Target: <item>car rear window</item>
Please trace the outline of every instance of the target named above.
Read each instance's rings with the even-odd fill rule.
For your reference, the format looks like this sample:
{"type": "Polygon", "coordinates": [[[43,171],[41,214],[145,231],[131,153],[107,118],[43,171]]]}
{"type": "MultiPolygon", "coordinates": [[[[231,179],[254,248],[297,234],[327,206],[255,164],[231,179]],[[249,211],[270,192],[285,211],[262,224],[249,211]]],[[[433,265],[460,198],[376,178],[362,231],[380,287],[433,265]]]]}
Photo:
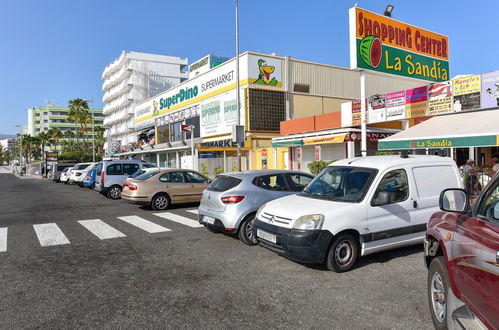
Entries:
{"type": "Polygon", "coordinates": [[[221,192],[226,191],[235,187],[243,180],[234,177],[228,176],[219,176],[215,178],[215,180],[209,185],[210,186],[206,189],[212,191],[221,192]]]}
{"type": "Polygon", "coordinates": [[[160,171],[148,171],[136,177],[135,176],[135,180],[146,180],[160,173],[160,171]]]}
{"type": "Polygon", "coordinates": [[[67,165],[58,165],[57,167],[57,171],[62,171],[69,166],[67,165]]]}
{"type": "Polygon", "coordinates": [[[85,169],[91,164],[80,164],[82,165],[75,166],[74,169],[75,170],[80,170],[85,169]]]}

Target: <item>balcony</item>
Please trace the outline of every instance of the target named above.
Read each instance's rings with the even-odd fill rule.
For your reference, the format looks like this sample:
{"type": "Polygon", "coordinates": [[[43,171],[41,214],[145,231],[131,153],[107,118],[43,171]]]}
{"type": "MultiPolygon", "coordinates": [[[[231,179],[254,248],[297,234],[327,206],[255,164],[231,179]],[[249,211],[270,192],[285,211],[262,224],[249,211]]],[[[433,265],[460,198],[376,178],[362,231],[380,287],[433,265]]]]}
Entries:
{"type": "Polygon", "coordinates": [[[102,86],[102,91],[107,91],[112,88],[116,85],[120,83],[124,80],[125,80],[133,74],[133,69],[132,69],[124,67],[118,71],[109,78],[109,79],[105,80],[102,86]]]}

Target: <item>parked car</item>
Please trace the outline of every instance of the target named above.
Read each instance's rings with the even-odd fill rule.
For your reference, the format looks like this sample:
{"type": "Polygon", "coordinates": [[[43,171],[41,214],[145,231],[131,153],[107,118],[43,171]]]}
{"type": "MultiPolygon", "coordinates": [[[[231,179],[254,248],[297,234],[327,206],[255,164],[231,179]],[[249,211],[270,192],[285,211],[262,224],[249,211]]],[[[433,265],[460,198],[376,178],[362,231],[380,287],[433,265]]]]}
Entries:
{"type": "Polygon", "coordinates": [[[94,189],[112,199],[119,199],[121,195],[123,181],[130,175],[137,171],[139,169],[156,167],[156,165],[140,160],[104,160],[98,164],[96,168],[96,176],[95,187],[94,189]]]}
{"type": "Polygon", "coordinates": [[[68,182],[68,180],[71,173],[71,169],[72,171],[73,167],[66,167],[61,173],[60,178],[60,182],[64,182],[66,185],[68,182]]]}
{"type": "Polygon", "coordinates": [[[325,263],[327,269],[342,272],[350,270],[358,257],[381,251],[423,242],[428,219],[438,208],[439,193],[446,188],[463,186],[457,166],[451,158],[435,156],[371,156],[339,160],[328,166],[299,194],[280,198],[267,203],[259,210],[254,223],[255,236],[260,245],[296,261],[307,263],[325,263]]]}
{"type": "Polygon", "coordinates": [[[253,233],[253,221],[257,211],[265,203],[275,199],[300,192],[313,179],[312,175],[300,172],[279,170],[263,170],[220,174],[204,192],[198,211],[200,223],[205,225],[211,231],[221,231],[229,233],[236,233],[241,241],[249,246],[257,243],[253,233]]]}
{"type": "Polygon", "coordinates": [[[82,182],[82,186],[87,188],[92,189],[95,187],[96,173],[96,169],[94,168],[86,175],[82,182]]]}
{"type": "Polygon", "coordinates": [[[433,214],[429,222],[425,242],[425,262],[428,269],[428,279],[427,292],[433,324],[438,329],[454,328],[479,329],[487,327],[493,329],[499,327],[499,176],[495,176],[478,197],[470,208],[469,203],[469,197],[464,189],[447,189],[442,192],[440,200],[440,212],[433,214]],[[459,304],[454,303],[458,299],[459,304]]]}
{"type": "Polygon", "coordinates": [[[127,180],[124,185],[122,194],[122,198],[130,202],[145,205],[149,205],[156,210],[166,210],[171,204],[178,203],[187,203],[200,202],[203,190],[208,187],[210,180],[199,173],[191,170],[173,169],[166,169],[164,170],[157,170],[149,171],[132,179],[127,180]]]}
{"type": "Polygon", "coordinates": [[[54,166],[53,175],[53,180],[57,182],[60,182],[61,174],[65,168],[73,167],[76,164],[70,163],[60,163],[54,166]]]}
{"type": "Polygon", "coordinates": [[[76,184],[80,186],[82,186],[82,182],[89,170],[93,169],[94,165],[98,164],[96,163],[86,162],[88,163],[79,163],[74,166],[69,177],[68,182],[70,184],[76,184]]]}

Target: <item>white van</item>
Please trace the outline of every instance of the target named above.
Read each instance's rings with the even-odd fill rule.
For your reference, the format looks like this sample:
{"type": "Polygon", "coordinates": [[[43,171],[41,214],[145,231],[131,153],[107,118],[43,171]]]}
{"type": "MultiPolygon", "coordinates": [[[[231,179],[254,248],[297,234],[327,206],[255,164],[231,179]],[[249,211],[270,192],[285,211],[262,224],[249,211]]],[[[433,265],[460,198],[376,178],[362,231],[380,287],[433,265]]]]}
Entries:
{"type": "Polygon", "coordinates": [[[253,229],[257,240],[260,245],[298,262],[311,263],[325,263],[328,269],[338,272],[348,271],[353,265],[358,257],[381,251],[423,242],[428,221],[431,215],[438,210],[440,192],[446,188],[463,188],[457,166],[451,158],[435,156],[412,156],[407,157],[395,156],[373,156],[345,159],[334,162],[325,169],[299,194],[281,198],[270,202],[261,207],[254,221],[253,229]]]}

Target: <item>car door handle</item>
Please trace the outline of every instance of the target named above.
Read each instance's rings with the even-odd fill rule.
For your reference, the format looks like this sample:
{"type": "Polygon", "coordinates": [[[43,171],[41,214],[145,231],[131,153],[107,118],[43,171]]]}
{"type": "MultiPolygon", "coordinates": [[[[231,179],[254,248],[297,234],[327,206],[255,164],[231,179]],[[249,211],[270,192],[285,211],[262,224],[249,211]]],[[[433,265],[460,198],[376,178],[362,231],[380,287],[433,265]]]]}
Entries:
{"type": "Polygon", "coordinates": [[[499,263],[499,251],[496,251],[496,262],[499,263]]]}
{"type": "Polygon", "coordinates": [[[413,201],[413,207],[416,208],[418,207],[418,202],[417,201],[413,201]]]}

